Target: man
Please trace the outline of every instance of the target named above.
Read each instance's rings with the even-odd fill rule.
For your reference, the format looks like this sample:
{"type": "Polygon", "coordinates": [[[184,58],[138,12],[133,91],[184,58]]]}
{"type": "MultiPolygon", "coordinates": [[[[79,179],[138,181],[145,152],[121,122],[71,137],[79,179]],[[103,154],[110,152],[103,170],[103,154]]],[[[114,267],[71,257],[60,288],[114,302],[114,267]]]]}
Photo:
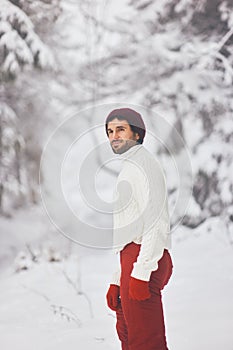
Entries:
{"type": "Polygon", "coordinates": [[[168,282],[172,273],[172,260],[168,251],[171,247],[170,231],[166,186],[164,175],[161,166],[151,153],[144,148],[143,143],[146,128],[141,115],[132,109],[126,108],[114,109],[108,116],[105,123],[106,130],[113,152],[123,158],[123,166],[117,180],[117,185],[115,193],[115,203],[113,216],[114,228],[114,244],[116,251],[120,253],[121,270],[115,274],[106,296],[109,307],[116,312],[117,321],[116,328],[123,350],[168,350],[166,340],[161,291],[168,282]]]}

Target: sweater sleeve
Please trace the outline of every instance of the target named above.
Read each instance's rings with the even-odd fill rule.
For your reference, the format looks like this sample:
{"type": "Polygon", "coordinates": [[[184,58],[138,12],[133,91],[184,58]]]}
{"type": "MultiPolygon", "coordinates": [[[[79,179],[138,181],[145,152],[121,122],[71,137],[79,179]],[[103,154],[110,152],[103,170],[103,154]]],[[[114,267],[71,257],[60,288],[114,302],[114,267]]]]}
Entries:
{"type": "Polygon", "coordinates": [[[112,279],[110,283],[116,285],[120,286],[120,279],[121,273],[119,268],[112,276],[112,279]]]}
{"type": "Polygon", "coordinates": [[[119,262],[120,257],[118,253],[117,252],[116,250],[115,253],[117,259],[116,264],[113,265],[115,265],[114,268],[113,272],[111,277],[110,284],[112,284],[120,286],[121,271],[120,264],[120,260],[119,262]]]}
{"type": "Polygon", "coordinates": [[[167,200],[166,183],[164,174],[162,169],[158,162],[155,159],[148,168],[144,169],[137,167],[137,179],[134,183],[134,193],[138,207],[140,221],[143,220],[143,232],[141,240],[141,248],[137,260],[134,264],[131,276],[140,280],[149,281],[151,272],[157,270],[158,266],[158,260],[162,257],[167,236],[168,226],[170,229],[167,200]]]}

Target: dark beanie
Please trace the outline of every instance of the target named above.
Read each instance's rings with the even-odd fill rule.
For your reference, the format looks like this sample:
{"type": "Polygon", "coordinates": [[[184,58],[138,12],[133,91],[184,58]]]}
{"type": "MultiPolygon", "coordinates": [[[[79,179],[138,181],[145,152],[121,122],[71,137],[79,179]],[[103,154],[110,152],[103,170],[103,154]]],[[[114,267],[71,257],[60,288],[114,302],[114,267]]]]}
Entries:
{"type": "Polygon", "coordinates": [[[108,136],[108,134],[107,130],[109,122],[116,118],[123,120],[123,119],[126,120],[131,127],[132,131],[139,134],[140,139],[139,140],[140,143],[142,143],[145,135],[146,129],[145,125],[142,118],[140,114],[134,110],[129,108],[119,108],[121,109],[116,109],[110,112],[106,119],[105,124],[106,132],[108,136]]]}

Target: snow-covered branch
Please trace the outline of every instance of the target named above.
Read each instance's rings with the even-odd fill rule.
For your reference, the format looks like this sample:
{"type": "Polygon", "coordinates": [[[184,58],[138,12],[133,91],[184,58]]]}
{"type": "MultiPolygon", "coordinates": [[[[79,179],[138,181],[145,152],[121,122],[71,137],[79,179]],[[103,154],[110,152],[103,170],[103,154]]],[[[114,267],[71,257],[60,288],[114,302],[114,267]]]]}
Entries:
{"type": "Polygon", "coordinates": [[[55,61],[52,53],[48,47],[44,44],[34,30],[34,26],[29,17],[18,7],[7,0],[1,0],[0,15],[0,52],[1,56],[0,69],[3,75],[13,77],[17,76],[23,66],[30,66],[34,65],[45,70],[47,68],[51,69],[55,67],[55,61]]]}
{"type": "Polygon", "coordinates": [[[53,313],[56,314],[60,315],[61,317],[65,319],[69,322],[71,321],[77,324],[78,328],[82,326],[82,322],[81,321],[72,310],[71,310],[65,306],[61,305],[54,304],[52,303],[50,298],[45,294],[44,294],[39,291],[25,285],[22,285],[23,288],[34,293],[38,295],[48,302],[53,313]]]}
{"type": "Polygon", "coordinates": [[[94,316],[92,304],[90,299],[86,293],[82,291],[80,284],[80,271],[79,269],[78,283],[79,281],[78,285],[70,278],[65,270],[62,270],[63,274],[66,280],[73,288],[78,295],[83,296],[86,300],[89,307],[90,315],[92,319],[94,316]]]}

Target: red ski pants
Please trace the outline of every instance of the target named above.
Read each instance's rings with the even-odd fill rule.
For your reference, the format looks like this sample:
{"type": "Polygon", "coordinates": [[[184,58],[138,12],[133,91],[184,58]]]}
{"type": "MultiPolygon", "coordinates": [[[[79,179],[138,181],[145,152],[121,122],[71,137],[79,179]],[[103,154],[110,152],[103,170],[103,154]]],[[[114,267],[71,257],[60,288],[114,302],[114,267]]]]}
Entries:
{"type": "Polygon", "coordinates": [[[166,342],[164,319],[161,294],[161,291],[168,282],[172,273],[173,264],[168,250],[164,250],[164,254],[158,263],[158,269],[152,272],[149,284],[151,295],[149,299],[142,301],[133,300],[129,298],[129,281],[133,266],[133,264],[136,260],[140,250],[140,245],[135,243],[130,243],[122,250],[120,255],[121,265],[121,271],[120,292],[121,304],[116,313],[117,319],[116,327],[118,335],[122,345],[122,350],[168,350],[166,342]]]}

